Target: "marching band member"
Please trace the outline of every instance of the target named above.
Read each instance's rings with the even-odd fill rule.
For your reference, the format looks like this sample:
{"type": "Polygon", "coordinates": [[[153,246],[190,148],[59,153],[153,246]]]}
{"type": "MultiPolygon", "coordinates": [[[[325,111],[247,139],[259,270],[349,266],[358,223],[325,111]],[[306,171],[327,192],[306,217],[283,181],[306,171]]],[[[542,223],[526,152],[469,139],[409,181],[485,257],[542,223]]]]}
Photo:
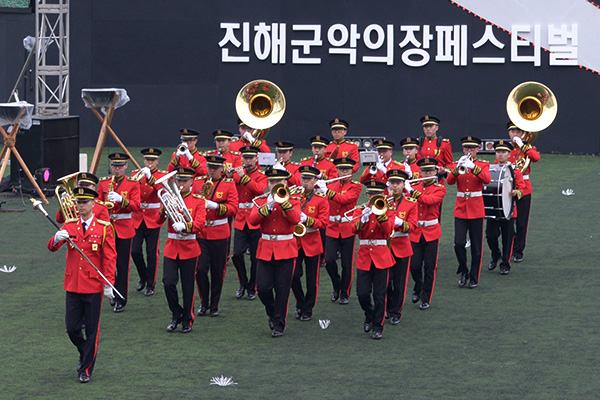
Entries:
{"type": "Polygon", "coordinates": [[[252,134],[253,129],[249,127],[243,122],[238,117],[238,128],[240,136],[240,140],[231,143],[229,147],[230,151],[241,152],[241,147],[252,146],[259,148],[259,152],[270,153],[270,149],[267,144],[265,139],[259,139],[255,138],[252,134]]]}
{"type": "Polygon", "coordinates": [[[177,152],[173,153],[171,161],[166,170],[171,173],[176,167],[188,167],[194,169],[196,172],[196,176],[206,175],[207,171],[206,160],[200,153],[196,147],[197,139],[198,141],[199,132],[185,128],[180,130],[180,141],[188,147],[183,150],[178,148],[177,152]]]}
{"type": "Polygon", "coordinates": [[[123,311],[127,302],[129,281],[132,241],[136,233],[132,218],[134,213],[140,210],[140,192],[139,183],[131,179],[125,175],[128,164],[129,155],[122,153],[113,153],[108,156],[110,160],[110,166],[113,176],[101,178],[99,183],[98,190],[100,200],[113,202],[114,206],[110,211],[110,218],[115,231],[115,239],[117,256],[116,267],[116,278],[115,287],[126,299],[115,298],[114,312],[119,313],[123,311]]]}
{"type": "MultiPolygon", "coordinates": [[[[88,172],[79,172],[76,177],[76,183],[77,187],[81,187],[90,189],[95,191],[99,180],[96,175],[92,174],[88,172]]],[[[97,199],[95,199],[94,202],[93,212],[96,217],[101,220],[105,221],[109,221],[110,219],[109,211],[105,205],[99,203],[97,199]]],[[[64,223],[65,219],[60,209],[57,211],[56,220],[59,223],[64,223]]]]}
{"type": "MultiPolygon", "coordinates": [[[[99,332],[102,298],[103,293],[109,297],[113,296],[112,290],[87,261],[83,259],[76,249],[67,245],[65,278],[63,287],[66,292],[66,331],[70,339],[79,351],[79,359],[77,369],[80,383],[88,383],[94,368],[98,347],[98,336],[99,332]],[[85,324],[85,339],[82,329],[85,324]]],[[[80,217],[78,221],[65,224],[49,241],[47,246],[50,251],[55,252],[70,238],[89,258],[111,284],[115,281],[115,271],[116,253],[113,232],[110,222],[99,219],[93,212],[95,204],[94,199],[99,195],[93,189],[80,187],[75,189],[74,195],[80,217]]]]}
{"type": "Polygon", "coordinates": [[[194,194],[202,193],[205,198],[207,212],[206,216],[205,227],[198,235],[198,241],[201,248],[196,275],[196,279],[201,302],[197,315],[204,316],[209,311],[211,318],[219,315],[218,307],[223,285],[227,260],[229,240],[231,235],[231,230],[228,221],[228,217],[232,217],[236,214],[238,207],[238,193],[233,179],[223,177],[225,158],[217,155],[206,155],[208,171],[208,176],[196,178],[192,190],[194,194]],[[208,180],[212,182],[212,190],[204,190],[208,180]],[[208,276],[210,270],[210,282],[208,276]]]}
{"type": "MultiPolygon", "coordinates": [[[[359,247],[356,260],[357,276],[356,290],[359,302],[365,315],[364,330],[367,333],[373,330],[372,338],[377,340],[382,338],[386,307],[386,299],[390,268],[396,263],[390,250],[387,246],[388,240],[394,229],[394,222],[384,213],[378,216],[372,213],[371,208],[368,206],[363,209],[357,209],[352,216],[359,218],[352,228],[359,238],[359,247]]],[[[372,180],[364,183],[367,191],[367,197],[369,201],[376,195],[382,195],[387,188],[385,183],[372,180]]]]}
{"type": "Polygon", "coordinates": [[[348,304],[353,278],[353,266],[355,239],[355,235],[353,231],[353,223],[343,215],[356,206],[362,187],[360,183],[352,180],[353,167],[358,163],[353,159],[349,158],[338,158],[333,161],[339,175],[347,178],[328,184],[325,194],[329,200],[329,223],[326,229],[326,242],[325,249],[326,269],[332,281],[333,290],[331,296],[331,301],[335,302],[339,299],[341,305],[348,304]],[[341,255],[341,277],[338,271],[337,258],[338,251],[341,255]]]}
{"type": "Polygon", "coordinates": [[[173,215],[163,207],[159,208],[158,224],[164,224],[168,216],[169,220],[167,227],[168,234],[164,249],[163,272],[163,283],[166,299],[173,318],[166,328],[168,332],[174,332],[178,325],[182,322],[182,333],[191,333],[194,320],[194,283],[198,258],[201,254],[200,246],[196,239],[196,235],[202,232],[205,228],[205,221],[206,215],[205,202],[200,195],[192,194],[193,177],[197,173],[193,168],[179,167],[175,176],[176,183],[181,187],[180,191],[184,205],[190,213],[191,221],[179,221],[184,216],[176,217],[178,221],[172,219],[173,215]],[[183,305],[180,305],[177,287],[177,281],[181,281],[183,305]]]}
{"type": "Polygon", "coordinates": [[[417,163],[417,159],[418,147],[419,143],[417,138],[408,137],[401,140],[400,143],[404,157],[405,161],[403,163],[403,169],[408,175],[408,179],[418,179],[420,175],[419,176],[420,169],[417,163]]]}
{"type": "Polygon", "coordinates": [[[361,175],[359,181],[364,184],[366,181],[375,180],[385,183],[387,182],[387,177],[386,175],[387,171],[394,169],[403,169],[403,166],[392,159],[394,144],[393,142],[385,140],[378,140],[374,143],[379,155],[379,160],[376,164],[377,173],[373,174],[372,175],[370,166],[367,166],[361,175]]]}
{"type": "Polygon", "coordinates": [[[277,160],[281,160],[281,163],[286,170],[291,174],[291,178],[288,181],[288,185],[292,186],[295,185],[300,185],[300,180],[297,176],[296,173],[299,167],[300,167],[300,163],[291,161],[291,158],[293,154],[293,149],[295,144],[291,142],[280,141],[275,143],[277,156],[277,160]]]}
{"type": "MultiPolygon", "coordinates": [[[[146,288],[145,296],[151,296],[155,294],[156,278],[159,260],[159,245],[161,224],[156,223],[158,210],[161,205],[157,194],[158,188],[154,188],[152,184],[167,173],[157,168],[162,150],[155,148],[146,148],[141,150],[145,167],[141,169],[145,176],[140,182],[140,210],[133,213],[133,222],[136,232],[132,242],[132,250],[131,255],[138,272],[139,278],[136,288],[138,292],[146,288]],[[143,241],[146,241],[146,250],[147,264],[144,259],[143,252],[143,241]]],[[[138,170],[132,171],[132,178],[137,174],[138,170]]]]}
{"type": "Polygon", "coordinates": [[[438,162],[437,166],[438,174],[445,176],[445,168],[450,166],[453,162],[452,149],[450,140],[437,135],[439,129],[440,119],[430,115],[426,115],[420,118],[424,135],[419,138],[419,146],[417,155],[417,159],[428,158],[435,158],[438,162]]]}
{"type": "Polygon", "coordinates": [[[408,174],[402,170],[391,170],[386,173],[388,179],[391,203],[388,209],[388,217],[394,222],[394,230],[392,234],[390,244],[395,263],[390,270],[390,275],[387,290],[388,301],[387,302],[387,308],[390,318],[391,325],[398,325],[402,316],[402,310],[404,305],[408,276],[410,258],[413,253],[410,240],[409,235],[415,228],[417,224],[417,201],[410,197],[404,197],[405,182],[408,178],[408,174]]]}
{"type": "Polygon", "coordinates": [[[531,164],[540,160],[540,155],[536,148],[522,140],[525,132],[509,121],[507,125],[510,138],[517,146],[511,152],[509,160],[513,164],[521,157],[528,157],[531,162],[526,171],[521,171],[523,176],[525,187],[522,197],[516,201],[517,215],[515,222],[515,232],[513,248],[513,261],[518,262],[522,262],[526,243],[532,195],[532,186],[529,177],[531,169],[531,164]]]}
{"type": "Polygon", "coordinates": [[[356,163],[353,168],[353,173],[357,172],[359,167],[358,163],[359,159],[358,145],[347,141],[345,138],[349,125],[347,121],[337,118],[335,118],[329,122],[331,133],[334,140],[328,144],[325,152],[325,156],[330,159],[333,160],[337,158],[349,158],[354,159],[356,163]]]}
{"type": "MultiPolygon", "coordinates": [[[[510,263],[511,253],[513,248],[514,230],[514,219],[519,216],[516,207],[512,216],[508,219],[487,218],[486,237],[488,245],[491,251],[492,258],[487,269],[491,270],[495,269],[499,260],[501,259],[500,268],[500,273],[504,275],[508,274],[511,268],[510,263]],[[500,235],[502,235],[502,252],[500,249],[498,242],[500,235]]],[[[496,161],[499,166],[506,166],[513,169],[514,177],[514,186],[509,195],[516,201],[522,198],[525,185],[521,171],[513,167],[508,160],[513,147],[512,143],[501,140],[494,143],[494,148],[496,152],[496,161]]]]}
{"type": "Polygon", "coordinates": [[[483,231],[483,223],[485,215],[484,204],[482,194],[483,185],[491,182],[488,162],[476,158],[481,143],[481,139],[471,136],[461,138],[464,156],[456,163],[452,165],[452,169],[447,178],[448,185],[457,184],[457,196],[454,213],[455,219],[455,229],[454,246],[457,259],[459,264],[457,274],[461,274],[459,281],[459,287],[465,287],[469,279],[469,288],[476,288],[479,280],[482,259],[483,231]],[[468,231],[471,244],[471,271],[467,267],[466,240],[468,231]],[[463,174],[459,174],[458,166],[463,167],[467,171],[463,174]]]}
{"type": "MultiPolygon", "coordinates": [[[[266,310],[269,320],[269,326],[272,331],[272,337],[281,337],[285,330],[288,307],[289,293],[293,275],[295,262],[298,252],[296,241],[293,235],[296,226],[300,221],[301,212],[299,200],[294,196],[281,203],[276,203],[272,194],[265,198],[256,199],[258,206],[252,209],[248,222],[260,226],[261,232],[257,253],[257,285],[258,295],[266,310]]],[[[272,168],[266,171],[269,192],[278,184],[285,184],[290,174],[286,171],[272,168]]]]}
{"type": "Polygon", "coordinates": [[[319,230],[327,227],[329,215],[329,203],[325,195],[316,191],[315,184],[320,171],[314,167],[307,165],[299,167],[302,186],[304,190],[300,200],[301,214],[300,223],[306,227],[306,232],[303,236],[298,238],[298,254],[291,287],[296,300],[295,317],[303,321],[309,321],[312,317],[312,311],[316,303],[318,293],[319,273],[319,268],[324,249],[319,230]],[[306,267],[306,293],[302,290],[303,261],[306,267]]]}
{"type": "MultiPolygon", "coordinates": [[[[313,156],[304,158],[301,161],[300,165],[308,165],[316,167],[321,172],[321,176],[318,178],[324,180],[337,177],[337,170],[331,160],[325,157],[325,151],[326,147],[329,143],[329,140],[321,136],[315,136],[310,139],[313,156]]],[[[296,175],[299,180],[299,175],[296,170],[296,175]]]]}
{"type": "Polygon", "coordinates": [[[413,252],[410,262],[410,272],[415,283],[412,295],[412,303],[420,302],[420,309],[425,310],[429,308],[435,284],[439,245],[439,241],[442,234],[440,219],[440,208],[447,191],[445,186],[435,182],[437,171],[438,160],[434,158],[422,158],[417,163],[420,169],[420,178],[432,178],[418,182],[405,188],[417,202],[418,221],[416,227],[410,232],[410,236],[413,252]]]}
{"type": "Polygon", "coordinates": [[[231,132],[219,129],[212,133],[215,141],[216,149],[208,152],[204,155],[218,155],[225,158],[223,174],[229,178],[232,178],[233,170],[236,168],[241,167],[242,163],[241,160],[241,156],[239,152],[230,150],[231,140],[233,136],[231,132]]]}
{"type": "Polygon", "coordinates": [[[237,272],[240,285],[235,295],[237,299],[242,298],[247,290],[247,299],[253,301],[256,297],[256,267],[257,263],[256,254],[261,233],[259,227],[248,222],[248,218],[253,207],[252,199],[264,193],[267,187],[267,178],[258,165],[258,158],[259,148],[254,146],[241,147],[243,168],[238,168],[233,177],[238,193],[238,211],[235,216],[235,225],[234,246],[232,260],[237,272]],[[250,249],[250,276],[248,279],[244,258],[246,249],[250,249]]]}

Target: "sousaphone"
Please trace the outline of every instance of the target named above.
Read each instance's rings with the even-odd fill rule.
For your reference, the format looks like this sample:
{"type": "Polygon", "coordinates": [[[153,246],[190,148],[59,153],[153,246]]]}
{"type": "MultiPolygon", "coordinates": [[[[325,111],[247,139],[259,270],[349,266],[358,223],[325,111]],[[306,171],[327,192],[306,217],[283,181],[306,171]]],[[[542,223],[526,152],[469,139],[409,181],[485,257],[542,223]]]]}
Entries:
{"type": "Polygon", "coordinates": [[[263,139],[269,134],[269,129],[279,122],[285,113],[286,103],[285,97],[281,89],[275,83],[262,79],[251,81],[242,87],[237,95],[235,105],[237,114],[241,121],[248,126],[254,129],[253,136],[257,139],[263,139]]]}

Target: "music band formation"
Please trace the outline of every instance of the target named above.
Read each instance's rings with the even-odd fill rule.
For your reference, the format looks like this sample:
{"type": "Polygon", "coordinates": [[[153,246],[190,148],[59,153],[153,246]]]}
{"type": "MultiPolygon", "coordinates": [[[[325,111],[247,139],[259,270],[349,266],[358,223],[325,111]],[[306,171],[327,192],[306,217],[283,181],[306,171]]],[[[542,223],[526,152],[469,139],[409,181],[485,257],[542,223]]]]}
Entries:
{"type": "Polygon", "coordinates": [[[338,117],[330,122],[332,141],[320,135],[309,139],[313,155],[298,162],[292,161],[294,143],[283,141],[275,142],[277,163],[266,168],[259,165],[259,153],[271,151],[264,139],[258,139],[255,131],[239,120],[240,141],[232,141],[234,134],[224,130],[213,131],[216,149],[202,154],[196,147],[199,133],[188,128],[180,131],[181,141],[165,172],[157,168],[162,152],[156,148],[143,148],[144,167],[127,175],[129,155],[118,153],[109,154],[112,175],[99,179],[88,171],[70,175],[56,219],[65,225],[48,241],[48,248],[55,252],[68,240],[65,280],[67,334],[79,351],[78,374],[80,382],[88,382],[93,370],[96,357],[102,295],[109,298],[116,314],[125,311],[129,295],[130,262],[132,258],[140,278],[135,289],[148,297],[156,294],[160,230],[167,225],[167,238],[164,248],[162,281],[171,316],[167,331],[191,332],[196,316],[218,317],[227,262],[230,255],[240,283],[235,298],[253,300],[258,296],[265,308],[272,337],[282,337],[286,328],[290,288],[295,298],[295,319],[310,322],[318,296],[320,267],[324,265],[333,285],[330,301],[348,305],[354,279],[357,298],[364,313],[363,329],[374,339],[381,339],[386,319],[390,325],[400,324],[410,275],[412,279],[412,300],[422,311],[430,308],[434,291],[441,229],[441,210],[447,185],[456,185],[454,248],[458,264],[459,286],[473,289],[479,285],[483,253],[484,232],[492,256],[488,268],[508,275],[512,262],[523,261],[531,199],[530,164],[541,158],[536,149],[527,142],[528,134],[510,122],[507,126],[509,139],[495,142],[496,161],[493,165],[476,157],[482,141],[470,135],[461,139],[464,156],[454,162],[450,140],[437,135],[441,120],[431,115],[421,117],[424,136],[400,140],[403,162],[393,161],[395,142],[376,140],[378,162],[365,166],[357,182],[352,177],[361,168],[358,147],[345,139],[349,124],[338,117]],[[357,204],[364,186],[368,202],[357,204]],[[73,246],[77,246],[91,261],[84,260],[73,246]],[[195,305],[196,287],[201,304],[195,305]],[[250,265],[246,265],[245,254],[249,252],[250,265]]]}

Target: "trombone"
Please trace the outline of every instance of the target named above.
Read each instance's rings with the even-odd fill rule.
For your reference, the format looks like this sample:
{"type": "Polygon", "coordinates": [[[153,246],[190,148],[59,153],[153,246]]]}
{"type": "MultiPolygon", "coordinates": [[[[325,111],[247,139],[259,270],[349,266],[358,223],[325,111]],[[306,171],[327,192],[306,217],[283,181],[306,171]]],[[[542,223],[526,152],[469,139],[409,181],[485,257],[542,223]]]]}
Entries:
{"type": "Polygon", "coordinates": [[[388,210],[388,200],[385,196],[381,195],[375,195],[367,202],[357,206],[352,209],[345,212],[344,217],[350,222],[362,217],[362,214],[357,216],[351,217],[351,214],[355,211],[359,209],[370,208],[372,213],[378,216],[385,214],[388,210]]]}
{"type": "MultiPolygon", "coordinates": [[[[282,183],[274,186],[271,191],[255,197],[252,201],[257,208],[261,208],[256,202],[257,199],[267,197],[271,195],[276,203],[280,204],[283,203],[289,199],[291,195],[300,194],[304,192],[304,187],[296,185],[289,187],[282,183]]],[[[297,238],[304,236],[306,233],[306,227],[304,224],[300,223],[295,226],[293,235],[297,238]]]]}

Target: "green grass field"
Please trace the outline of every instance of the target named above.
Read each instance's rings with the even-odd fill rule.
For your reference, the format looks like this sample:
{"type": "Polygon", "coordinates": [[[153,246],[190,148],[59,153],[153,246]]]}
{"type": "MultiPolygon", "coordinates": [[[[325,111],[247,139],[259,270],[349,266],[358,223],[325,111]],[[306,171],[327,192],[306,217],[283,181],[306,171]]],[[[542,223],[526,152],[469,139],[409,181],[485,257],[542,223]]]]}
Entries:
{"type": "MultiPolygon", "coordinates": [[[[527,249],[524,262],[515,265],[508,276],[486,270],[490,251],[486,249],[479,287],[474,290],[458,289],[453,241],[453,210],[456,188],[450,185],[443,209],[441,240],[436,284],[430,310],[421,311],[408,300],[399,326],[386,325],[383,340],[375,341],[362,331],[363,315],[353,290],[349,306],[330,303],[331,284],[326,271],[321,270],[318,302],[311,322],[301,322],[293,318],[294,297],[284,337],[272,340],[261,301],[236,300],[237,278],[233,264],[229,264],[218,318],[197,317],[192,334],[166,333],[170,315],[161,285],[154,297],[147,298],[134,290],[138,275],[132,262],[129,301],[125,313],[115,315],[106,300],[103,305],[99,350],[95,370],[90,384],[80,385],[76,374],[77,352],[64,331],[64,250],[50,254],[45,244],[55,231],[49,222],[29,205],[28,197],[5,197],[3,208],[26,208],[23,213],[0,213],[0,267],[16,265],[14,273],[0,273],[0,398],[5,399],[172,399],[362,399],[596,399],[599,391],[600,345],[598,293],[599,230],[597,226],[600,162],[598,157],[543,154],[532,174],[534,192],[527,249]],[[237,385],[222,387],[209,384],[212,377],[230,376],[237,385]],[[321,330],[318,319],[331,319],[329,329],[321,330]],[[562,189],[573,188],[574,196],[561,195],[562,189]]],[[[54,197],[46,208],[52,216],[58,208],[54,197]]],[[[308,154],[308,150],[297,150],[295,159],[308,154]]],[[[107,168],[104,154],[99,175],[107,168]]],[[[165,167],[169,160],[164,156],[160,166],[165,167]]]]}

